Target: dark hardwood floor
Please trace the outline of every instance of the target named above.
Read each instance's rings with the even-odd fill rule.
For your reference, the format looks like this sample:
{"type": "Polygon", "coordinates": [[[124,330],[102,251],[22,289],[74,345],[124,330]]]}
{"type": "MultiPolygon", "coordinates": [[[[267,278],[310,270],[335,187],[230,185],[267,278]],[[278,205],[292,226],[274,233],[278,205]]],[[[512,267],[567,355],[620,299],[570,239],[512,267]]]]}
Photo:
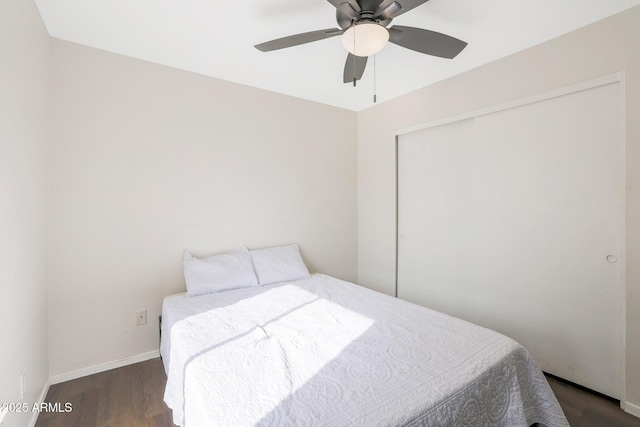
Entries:
{"type": "Polygon", "coordinates": [[[111,370],[51,386],[45,401],[54,403],[58,402],[63,406],[68,402],[72,404],[72,411],[67,413],[41,413],[38,418],[36,427],[142,427],[173,427],[171,410],[164,404],[163,397],[166,377],[161,360],[158,358],[111,370]]]}
{"type": "Polygon", "coordinates": [[[562,408],[571,427],[636,427],[640,426],[640,419],[623,411],[619,406],[619,402],[609,398],[568,383],[554,377],[548,375],[547,379],[562,408]]]}
{"type": "MultiPolygon", "coordinates": [[[[163,396],[166,379],[162,363],[159,358],[104,372],[51,386],[47,395],[46,402],[60,403],[63,408],[66,402],[72,404],[72,411],[67,413],[41,413],[36,423],[36,427],[174,427],[170,410],[163,401],[163,396]]],[[[640,419],[625,413],[619,407],[618,402],[571,385],[552,377],[547,378],[561,405],[572,427],[640,427],[640,419]]]]}

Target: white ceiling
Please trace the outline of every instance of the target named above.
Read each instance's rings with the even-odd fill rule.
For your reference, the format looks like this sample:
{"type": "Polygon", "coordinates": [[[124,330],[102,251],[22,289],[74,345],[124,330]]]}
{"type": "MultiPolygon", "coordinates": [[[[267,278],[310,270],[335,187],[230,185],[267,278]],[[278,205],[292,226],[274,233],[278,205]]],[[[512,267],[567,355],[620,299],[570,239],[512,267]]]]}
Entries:
{"type": "MultiPolygon", "coordinates": [[[[334,7],[327,0],[239,0],[226,2],[210,0],[35,0],[49,33],[53,37],[222,79],[357,111],[373,106],[374,80],[372,59],[357,87],[341,82],[346,52],[337,37],[268,53],[259,52],[253,45],[283,36],[336,26],[334,7]]],[[[394,19],[393,24],[420,27],[448,34],[469,43],[465,50],[453,60],[431,57],[390,44],[375,57],[377,102],[382,102],[527,48],[640,4],[639,0],[432,0],[394,19]]]]}

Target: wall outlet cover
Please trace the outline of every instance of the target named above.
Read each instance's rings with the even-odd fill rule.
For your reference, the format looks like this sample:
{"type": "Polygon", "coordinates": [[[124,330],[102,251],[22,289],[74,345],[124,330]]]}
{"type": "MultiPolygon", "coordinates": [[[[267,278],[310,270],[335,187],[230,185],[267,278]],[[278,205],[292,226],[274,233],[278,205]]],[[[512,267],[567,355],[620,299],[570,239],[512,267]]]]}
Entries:
{"type": "Polygon", "coordinates": [[[137,325],[143,325],[147,323],[147,310],[141,310],[137,312],[137,325]]]}

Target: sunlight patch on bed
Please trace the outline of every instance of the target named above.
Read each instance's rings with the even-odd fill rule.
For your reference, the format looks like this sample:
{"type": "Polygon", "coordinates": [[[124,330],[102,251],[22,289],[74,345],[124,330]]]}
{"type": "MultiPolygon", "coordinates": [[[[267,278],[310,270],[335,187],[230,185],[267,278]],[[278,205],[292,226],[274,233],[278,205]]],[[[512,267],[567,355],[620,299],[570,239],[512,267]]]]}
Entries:
{"type": "MultiPolygon", "coordinates": [[[[338,360],[341,353],[371,327],[375,321],[367,317],[293,285],[285,285],[223,307],[187,319],[205,325],[215,331],[216,342],[211,343],[188,362],[185,378],[185,395],[191,396],[186,401],[185,414],[187,418],[199,419],[198,408],[207,408],[222,420],[229,414],[234,414],[233,424],[252,424],[266,417],[279,405],[310,381],[319,381],[323,370],[332,371],[331,362],[338,360]],[[214,379],[207,380],[188,372],[202,372],[209,371],[214,379]],[[246,420],[238,420],[239,413],[246,420]],[[271,373],[267,378],[265,372],[271,373]]],[[[203,345],[210,338],[203,337],[203,345]]]]}

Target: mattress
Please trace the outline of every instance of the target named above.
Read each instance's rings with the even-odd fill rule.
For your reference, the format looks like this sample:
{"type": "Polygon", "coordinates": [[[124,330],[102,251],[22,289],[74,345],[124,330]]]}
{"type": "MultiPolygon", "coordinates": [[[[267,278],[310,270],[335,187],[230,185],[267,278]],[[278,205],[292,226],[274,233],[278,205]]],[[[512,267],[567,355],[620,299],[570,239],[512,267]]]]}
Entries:
{"type": "Polygon", "coordinates": [[[550,427],[569,425],[543,374],[525,348],[510,338],[474,324],[325,275],[319,274],[299,281],[229,291],[195,297],[176,295],[166,297],[163,303],[163,327],[161,353],[167,374],[165,401],[172,410],[174,423],[184,427],[213,426],[481,426],[529,426],[536,422],[550,427]]]}

